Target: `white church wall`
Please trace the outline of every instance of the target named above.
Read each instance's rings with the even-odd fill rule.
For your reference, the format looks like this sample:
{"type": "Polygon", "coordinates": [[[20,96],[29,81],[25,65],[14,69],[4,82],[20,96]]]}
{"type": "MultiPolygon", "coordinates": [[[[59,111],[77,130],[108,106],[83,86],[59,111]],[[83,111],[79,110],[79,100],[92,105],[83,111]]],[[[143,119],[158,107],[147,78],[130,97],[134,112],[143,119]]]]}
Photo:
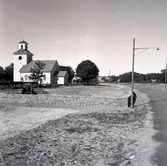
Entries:
{"type": "Polygon", "coordinates": [[[58,84],[62,85],[63,83],[64,85],[64,77],[58,77],[58,84]]]}
{"type": "Polygon", "coordinates": [[[29,77],[30,73],[20,73],[20,78],[22,82],[33,82],[29,79],[28,75],[29,77]]]}
{"type": "MultiPolygon", "coordinates": [[[[21,73],[20,76],[20,80],[23,82],[33,82],[33,81],[29,79],[29,77],[31,73],[21,73]]],[[[42,83],[45,84],[50,84],[51,83],[50,78],[51,80],[50,73],[42,73],[46,76],[42,78],[42,83]]]]}
{"type": "MultiPolygon", "coordinates": [[[[33,81],[29,79],[30,74],[31,74],[29,70],[30,69],[22,70],[22,72],[28,72],[30,73],[20,73],[20,69],[24,66],[25,68],[27,67],[23,65],[26,65],[32,61],[33,59],[33,55],[32,53],[28,51],[28,43],[23,40],[19,44],[19,50],[14,53],[14,77],[13,81],[16,82],[33,82],[33,81]]],[[[44,73],[46,75],[44,76],[46,77],[42,78],[42,83],[45,84],[57,83],[57,81],[58,77],[55,75],[56,71],[60,71],[58,62],[56,61],[54,61],[55,63],[51,71],[46,71],[48,72],[44,73]]],[[[64,81],[62,81],[63,83],[64,85],[64,81]]]]}
{"type": "Polygon", "coordinates": [[[51,74],[49,73],[42,73],[46,76],[42,79],[42,83],[45,84],[50,84],[51,82],[51,74]]]}
{"type": "Polygon", "coordinates": [[[27,59],[26,55],[14,55],[14,82],[21,81],[20,77],[21,79],[20,74],[20,69],[23,65],[27,64],[27,59]]]}

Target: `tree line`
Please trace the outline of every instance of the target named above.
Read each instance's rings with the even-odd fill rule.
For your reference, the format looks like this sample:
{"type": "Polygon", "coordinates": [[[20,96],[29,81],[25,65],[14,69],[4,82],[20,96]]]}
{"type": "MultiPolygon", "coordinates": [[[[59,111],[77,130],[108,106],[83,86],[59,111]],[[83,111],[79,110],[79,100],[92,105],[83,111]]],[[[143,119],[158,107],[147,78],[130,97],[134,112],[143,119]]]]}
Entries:
{"type": "MultiPolygon", "coordinates": [[[[69,82],[70,84],[75,75],[76,76],[81,78],[83,83],[85,84],[89,84],[89,81],[92,79],[97,78],[97,77],[99,74],[99,70],[95,63],[89,60],[85,60],[78,64],[78,65],[75,71],[75,73],[71,66],[60,66],[60,70],[63,71],[67,71],[69,75],[69,82]]],[[[165,75],[166,73],[164,68],[160,73],[151,73],[143,74],[135,72],[134,75],[134,82],[144,83],[148,83],[154,81],[160,83],[164,83],[165,81],[165,75]]],[[[13,75],[14,65],[12,62],[10,65],[4,68],[0,66],[0,84],[12,84],[13,82],[13,75]]],[[[127,72],[118,76],[113,75],[111,76],[103,76],[101,79],[101,81],[106,82],[111,82],[130,83],[131,81],[131,77],[132,73],[131,72],[127,72]]],[[[37,80],[44,76],[42,71],[41,73],[41,71],[44,67],[45,69],[45,64],[41,64],[40,60],[39,62],[38,60],[32,69],[31,68],[31,73],[30,78],[33,80],[37,80]]]]}
{"type": "MultiPolygon", "coordinates": [[[[134,76],[134,82],[145,83],[156,82],[160,83],[164,83],[165,81],[165,70],[161,70],[161,73],[150,73],[144,74],[136,73],[135,71],[134,76]]],[[[126,73],[119,76],[120,82],[131,82],[131,75],[132,73],[130,72],[128,73],[126,73]]]]}
{"type": "MultiPolygon", "coordinates": [[[[165,69],[164,69],[159,73],[150,73],[144,74],[135,72],[134,75],[134,82],[139,83],[152,83],[150,82],[164,83],[165,81],[165,69]]],[[[132,75],[132,72],[127,72],[118,76],[103,76],[101,80],[105,82],[115,82],[126,83],[130,83],[132,78],[131,79],[132,75]]]]}

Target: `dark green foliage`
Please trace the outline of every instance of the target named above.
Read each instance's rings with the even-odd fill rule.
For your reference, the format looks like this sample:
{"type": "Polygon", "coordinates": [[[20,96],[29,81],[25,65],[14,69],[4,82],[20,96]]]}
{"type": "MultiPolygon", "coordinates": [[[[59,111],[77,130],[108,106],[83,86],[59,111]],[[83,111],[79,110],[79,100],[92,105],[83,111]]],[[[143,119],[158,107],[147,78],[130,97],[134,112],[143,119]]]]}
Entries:
{"type": "MultiPolygon", "coordinates": [[[[131,82],[131,72],[127,72],[129,73],[125,73],[119,76],[120,81],[123,82],[131,82]]],[[[133,74],[135,75],[135,73],[133,74]]],[[[135,77],[136,76],[134,76],[134,77],[135,77]]]]}
{"type": "Polygon", "coordinates": [[[117,76],[114,75],[110,76],[104,76],[100,79],[104,82],[110,82],[108,83],[118,82],[116,81],[120,78],[117,76]]]}
{"type": "Polygon", "coordinates": [[[60,71],[67,71],[69,75],[68,81],[69,81],[70,84],[74,76],[74,69],[73,71],[72,67],[68,66],[60,66],[60,71]]]}
{"type": "MultiPolygon", "coordinates": [[[[151,82],[149,83],[153,82],[150,80],[155,79],[156,79],[156,82],[160,83],[164,83],[165,81],[165,70],[162,70],[161,73],[150,73],[144,74],[136,73],[135,71],[134,76],[134,82],[144,83],[148,83],[151,82]]],[[[121,82],[127,82],[125,83],[131,82],[132,73],[130,72],[126,73],[125,73],[121,75],[119,75],[119,78],[121,82]]]]}
{"type": "Polygon", "coordinates": [[[3,67],[0,66],[0,79],[1,83],[4,78],[4,71],[3,67]]]}
{"type": "Polygon", "coordinates": [[[3,69],[3,67],[0,66],[0,84],[8,83],[12,83],[13,81],[13,71],[14,65],[12,62],[9,66],[5,67],[5,69],[3,69]]]}
{"type": "Polygon", "coordinates": [[[35,62],[34,68],[31,68],[30,71],[32,73],[29,77],[29,79],[34,81],[35,82],[40,83],[38,82],[42,83],[41,82],[42,77],[44,77],[43,71],[41,71],[45,68],[45,64],[41,62],[39,60],[35,62]]]}
{"type": "Polygon", "coordinates": [[[82,61],[77,67],[76,72],[77,76],[81,78],[84,83],[85,81],[88,85],[90,83],[88,82],[92,79],[97,78],[98,74],[99,74],[99,70],[97,66],[91,61],[89,60],[84,60],[86,61],[82,61]]]}
{"type": "Polygon", "coordinates": [[[12,82],[13,80],[13,75],[14,65],[12,62],[9,66],[5,67],[5,79],[12,82]]]}
{"type": "Polygon", "coordinates": [[[110,75],[110,82],[118,82],[116,81],[120,78],[117,76],[112,75],[111,77],[110,75]]]}

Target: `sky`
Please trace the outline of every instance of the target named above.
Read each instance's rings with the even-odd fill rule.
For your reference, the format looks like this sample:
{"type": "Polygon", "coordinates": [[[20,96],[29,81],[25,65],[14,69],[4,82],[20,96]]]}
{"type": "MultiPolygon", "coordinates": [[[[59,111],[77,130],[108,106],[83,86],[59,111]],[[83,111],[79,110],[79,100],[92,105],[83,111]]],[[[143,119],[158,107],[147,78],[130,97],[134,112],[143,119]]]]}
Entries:
{"type": "Polygon", "coordinates": [[[135,37],[135,72],[146,74],[147,73],[160,73],[163,68],[165,70],[167,54],[167,0],[81,0],[0,0],[0,66],[5,67],[10,65],[14,61],[14,57],[13,53],[19,49],[18,43],[23,40],[29,43],[28,50],[33,53],[33,60],[57,60],[59,65],[70,66],[75,70],[80,63],[84,60],[90,60],[95,63],[99,70],[99,75],[103,76],[114,75],[118,75],[132,71],[133,40],[135,37]],[[159,51],[155,50],[157,46],[161,49],[159,51]],[[150,49],[145,50],[146,47],[150,49]]]}

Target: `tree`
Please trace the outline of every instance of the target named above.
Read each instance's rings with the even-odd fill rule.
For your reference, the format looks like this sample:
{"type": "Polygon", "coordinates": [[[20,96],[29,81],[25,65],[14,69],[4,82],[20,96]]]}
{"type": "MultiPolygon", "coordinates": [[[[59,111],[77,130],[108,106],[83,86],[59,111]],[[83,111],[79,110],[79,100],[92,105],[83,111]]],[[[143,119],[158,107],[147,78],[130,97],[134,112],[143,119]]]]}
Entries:
{"type": "Polygon", "coordinates": [[[76,75],[82,79],[82,81],[87,83],[88,84],[90,83],[88,82],[92,79],[97,78],[99,71],[98,67],[91,61],[89,60],[84,60],[86,61],[82,61],[77,67],[76,71],[76,75]]]}
{"type": "Polygon", "coordinates": [[[116,81],[120,78],[117,76],[113,75],[111,76],[110,77],[110,82],[118,82],[116,81]]]}
{"type": "Polygon", "coordinates": [[[13,82],[13,75],[14,65],[12,62],[9,66],[5,67],[4,74],[4,79],[9,82],[13,82]]]}
{"type": "Polygon", "coordinates": [[[46,76],[44,75],[42,70],[45,68],[45,64],[38,60],[38,61],[35,62],[34,68],[31,68],[30,71],[32,74],[30,74],[29,79],[41,84],[42,80],[42,77],[46,76]]]}
{"type": "MultiPolygon", "coordinates": [[[[119,75],[119,78],[121,82],[131,82],[131,72],[126,73],[128,72],[125,73],[121,75],[119,75]]],[[[134,79],[135,77],[135,72],[134,74],[134,79]]]]}
{"type": "Polygon", "coordinates": [[[60,71],[67,71],[69,75],[68,81],[69,81],[70,84],[74,76],[74,69],[73,71],[72,67],[68,66],[60,66],[60,71]]]}
{"type": "Polygon", "coordinates": [[[0,66],[0,83],[2,84],[4,81],[4,71],[3,67],[0,66]]]}
{"type": "Polygon", "coordinates": [[[107,82],[107,77],[105,76],[104,75],[101,79],[102,81],[107,82]]]}
{"type": "Polygon", "coordinates": [[[159,78],[160,82],[164,83],[165,81],[165,77],[167,70],[166,72],[167,69],[162,69],[160,75],[159,73],[159,78]]]}

